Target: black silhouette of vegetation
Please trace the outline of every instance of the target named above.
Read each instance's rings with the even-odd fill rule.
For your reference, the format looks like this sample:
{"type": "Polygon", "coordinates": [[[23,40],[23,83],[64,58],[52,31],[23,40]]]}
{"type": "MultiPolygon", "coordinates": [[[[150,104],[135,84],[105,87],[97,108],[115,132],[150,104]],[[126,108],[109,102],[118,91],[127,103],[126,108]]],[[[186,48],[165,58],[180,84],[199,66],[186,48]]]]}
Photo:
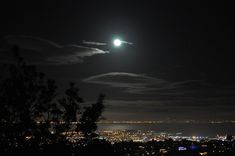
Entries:
{"type": "Polygon", "coordinates": [[[78,125],[78,126],[84,134],[85,138],[90,139],[96,136],[94,132],[97,128],[97,124],[96,123],[101,115],[104,108],[103,101],[105,96],[102,94],[101,94],[98,99],[97,102],[90,107],[86,107],[85,110],[82,115],[79,121],[81,122],[78,125]]]}
{"type": "Polygon", "coordinates": [[[45,76],[42,72],[38,72],[34,65],[28,65],[19,54],[19,49],[16,45],[13,49],[15,59],[15,63],[4,65],[8,69],[6,74],[4,73],[5,77],[0,83],[0,118],[1,116],[0,125],[1,136],[0,137],[1,151],[7,153],[11,152],[13,153],[27,146],[32,146],[31,149],[35,148],[39,150],[39,146],[49,146],[45,148],[45,151],[50,146],[67,142],[66,137],[62,132],[76,131],[84,134],[84,141],[90,140],[97,136],[93,133],[97,128],[96,123],[100,117],[104,108],[103,102],[104,96],[102,93],[96,103],[82,109],[80,105],[84,100],[79,95],[79,91],[75,84],[76,83],[70,83],[69,87],[65,92],[65,96],[57,99],[57,86],[54,80],[45,78],[45,76]],[[78,124],[70,124],[74,122],[78,124]]]}

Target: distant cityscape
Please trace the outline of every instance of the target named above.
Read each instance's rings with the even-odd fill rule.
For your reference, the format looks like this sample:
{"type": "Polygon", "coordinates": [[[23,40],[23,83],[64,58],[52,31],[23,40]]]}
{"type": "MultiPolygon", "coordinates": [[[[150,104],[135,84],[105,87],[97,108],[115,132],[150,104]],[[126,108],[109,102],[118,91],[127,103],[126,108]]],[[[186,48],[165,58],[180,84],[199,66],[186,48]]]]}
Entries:
{"type": "MultiPolygon", "coordinates": [[[[188,155],[206,156],[210,155],[215,156],[233,155],[235,151],[235,141],[234,136],[230,135],[218,135],[214,137],[196,136],[185,136],[181,133],[177,133],[173,134],[167,133],[162,132],[160,133],[153,131],[129,130],[119,130],[115,131],[97,131],[99,141],[103,141],[102,140],[110,142],[117,155],[124,155],[122,154],[129,155],[159,155],[164,156],[179,155],[185,155],[190,156],[188,155]]],[[[65,134],[70,142],[77,144],[83,138],[81,133],[70,132],[65,134]]]]}
{"type": "Polygon", "coordinates": [[[207,120],[203,121],[199,120],[155,120],[139,121],[129,120],[121,121],[117,121],[105,120],[101,120],[103,121],[99,121],[98,123],[105,124],[150,124],[167,123],[208,123],[215,124],[219,123],[217,124],[226,123],[235,123],[235,120],[207,120]]]}
{"type": "MultiPolygon", "coordinates": [[[[121,142],[126,141],[141,142],[158,141],[156,142],[169,140],[176,141],[180,141],[185,140],[198,142],[203,141],[213,141],[211,140],[223,141],[230,140],[230,141],[234,139],[234,136],[230,135],[231,134],[223,135],[219,135],[219,134],[213,137],[203,136],[186,136],[181,133],[182,132],[174,133],[159,132],[153,131],[133,130],[117,130],[113,131],[109,130],[104,130],[106,131],[97,131],[98,137],[100,139],[104,139],[110,142],[121,142]]],[[[76,142],[76,140],[82,139],[82,134],[79,132],[67,132],[63,134],[66,135],[68,140],[73,141],[71,142],[76,142]]]]}

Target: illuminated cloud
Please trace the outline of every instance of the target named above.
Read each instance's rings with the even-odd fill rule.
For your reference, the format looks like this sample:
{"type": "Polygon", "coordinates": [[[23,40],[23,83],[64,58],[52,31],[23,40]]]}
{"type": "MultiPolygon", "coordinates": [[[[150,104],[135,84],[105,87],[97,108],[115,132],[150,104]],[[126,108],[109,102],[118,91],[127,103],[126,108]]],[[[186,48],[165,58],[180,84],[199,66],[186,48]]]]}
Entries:
{"type": "Polygon", "coordinates": [[[150,91],[154,90],[158,87],[160,88],[166,85],[167,83],[167,81],[148,76],[144,74],[127,73],[123,72],[111,72],[109,73],[108,73],[92,76],[82,80],[83,82],[96,84],[107,85],[111,87],[122,88],[126,89],[125,90],[125,92],[139,94],[145,94],[150,91]]]}
{"type": "Polygon", "coordinates": [[[102,46],[107,45],[107,43],[99,42],[89,41],[83,40],[83,44],[91,45],[95,45],[102,46]]]}
{"type": "MultiPolygon", "coordinates": [[[[81,63],[84,61],[84,57],[87,57],[99,54],[104,54],[108,53],[108,51],[104,51],[100,49],[96,48],[72,44],[66,45],[61,45],[52,41],[45,39],[37,37],[27,36],[8,36],[4,39],[11,45],[15,45],[19,46],[21,50],[20,53],[25,59],[27,62],[35,64],[71,64],[81,63]]],[[[7,56],[7,52],[9,55],[9,50],[2,53],[5,53],[0,55],[2,55],[7,56]]],[[[3,60],[0,61],[3,62],[3,60]]]]}

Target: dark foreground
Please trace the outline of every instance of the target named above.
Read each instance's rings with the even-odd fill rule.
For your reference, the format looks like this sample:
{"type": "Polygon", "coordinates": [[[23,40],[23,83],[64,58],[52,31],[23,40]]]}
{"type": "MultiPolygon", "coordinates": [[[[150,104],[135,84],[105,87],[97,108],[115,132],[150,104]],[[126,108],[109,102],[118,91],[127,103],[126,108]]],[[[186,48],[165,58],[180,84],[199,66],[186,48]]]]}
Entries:
{"type": "Polygon", "coordinates": [[[224,141],[216,140],[196,142],[184,140],[182,141],[176,141],[168,140],[160,142],[152,141],[144,143],[138,142],[127,142],[111,143],[104,140],[100,140],[96,139],[91,141],[80,141],[76,143],[70,143],[66,141],[61,141],[56,143],[40,144],[32,140],[25,141],[24,143],[12,145],[10,146],[6,144],[1,144],[1,155],[10,155],[39,156],[43,156],[47,155],[52,156],[52,155],[57,156],[61,155],[66,156],[99,156],[103,155],[118,156],[125,156],[129,155],[138,156],[153,155],[158,156],[197,156],[201,155],[216,156],[231,156],[235,155],[235,141],[224,141]]]}

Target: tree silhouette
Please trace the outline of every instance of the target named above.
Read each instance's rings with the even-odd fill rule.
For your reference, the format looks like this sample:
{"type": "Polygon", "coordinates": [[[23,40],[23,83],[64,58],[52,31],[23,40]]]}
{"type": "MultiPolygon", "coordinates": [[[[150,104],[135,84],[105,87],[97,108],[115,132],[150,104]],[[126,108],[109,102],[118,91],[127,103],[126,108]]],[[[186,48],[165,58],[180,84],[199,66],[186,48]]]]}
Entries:
{"type": "Polygon", "coordinates": [[[80,119],[79,127],[83,133],[86,139],[88,139],[88,140],[96,136],[94,132],[96,129],[97,131],[97,124],[96,124],[98,120],[99,120],[104,109],[104,104],[103,104],[105,96],[102,94],[101,93],[96,103],[91,105],[90,107],[85,107],[85,110],[82,115],[80,119]]]}
{"type": "Polygon", "coordinates": [[[42,137],[42,136],[46,138],[51,135],[49,129],[51,126],[50,122],[55,120],[54,116],[55,116],[54,112],[56,105],[56,104],[54,101],[54,100],[56,96],[56,91],[57,87],[54,80],[48,79],[45,86],[43,82],[40,82],[40,88],[41,92],[39,94],[37,102],[34,106],[33,112],[34,118],[42,123],[37,126],[37,127],[39,131],[38,135],[40,136],[38,137],[42,137]]]}
{"type": "Polygon", "coordinates": [[[44,135],[49,133],[49,110],[56,95],[55,92],[57,87],[54,80],[45,80],[43,73],[37,71],[35,66],[26,64],[22,57],[19,56],[19,48],[15,46],[13,49],[14,55],[16,62],[7,66],[8,70],[8,77],[3,80],[0,85],[0,96],[1,108],[0,112],[1,116],[1,125],[4,125],[5,128],[1,128],[1,130],[5,129],[5,137],[11,138],[13,140],[17,140],[24,139],[26,135],[31,135],[36,134],[43,133],[44,135]],[[48,123],[44,124],[37,125],[35,120],[40,121],[48,123]],[[42,114],[47,114],[47,118],[42,114]]]}
{"type": "Polygon", "coordinates": [[[79,91],[74,83],[70,83],[69,87],[65,92],[65,96],[57,100],[57,86],[54,80],[50,79],[46,79],[44,74],[38,71],[34,65],[28,65],[19,54],[19,48],[14,46],[13,51],[16,62],[6,65],[7,69],[8,69],[4,79],[0,83],[0,151],[5,151],[6,153],[10,151],[14,153],[20,150],[27,153],[23,148],[30,148],[31,154],[32,155],[32,150],[38,151],[42,148],[47,149],[50,143],[53,147],[62,146],[67,146],[65,138],[62,134],[62,132],[67,132],[70,130],[74,131],[74,127],[76,127],[76,130],[82,132],[87,140],[93,139],[95,133],[94,133],[97,128],[97,121],[99,120],[104,108],[103,102],[105,98],[103,94],[100,95],[96,103],[84,108],[84,111],[79,107],[83,100],[79,95],[79,91]],[[72,122],[76,122],[77,126],[70,126],[72,122]],[[14,148],[14,152],[10,150],[14,148]]]}
{"type": "Polygon", "coordinates": [[[56,95],[56,91],[57,87],[54,80],[48,79],[46,84],[45,86],[41,80],[40,84],[40,88],[41,92],[39,94],[37,103],[34,106],[34,117],[40,119],[38,120],[47,121],[51,120],[50,113],[52,113],[48,110],[52,109],[51,107],[55,105],[55,102],[53,100],[55,99],[56,95]],[[43,114],[47,114],[46,116],[43,114]]]}
{"type": "Polygon", "coordinates": [[[79,104],[83,102],[83,100],[79,95],[79,89],[75,87],[75,83],[70,83],[70,87],[65,91],[65,97],[59,100],[59,104],[64,108],[64,112],[63,117],[65,124],[64,124],[66,131],[68,131],[72,122],[77,122],[77,117],[81,112],[80,113],[80,108],[79,104]]]}

